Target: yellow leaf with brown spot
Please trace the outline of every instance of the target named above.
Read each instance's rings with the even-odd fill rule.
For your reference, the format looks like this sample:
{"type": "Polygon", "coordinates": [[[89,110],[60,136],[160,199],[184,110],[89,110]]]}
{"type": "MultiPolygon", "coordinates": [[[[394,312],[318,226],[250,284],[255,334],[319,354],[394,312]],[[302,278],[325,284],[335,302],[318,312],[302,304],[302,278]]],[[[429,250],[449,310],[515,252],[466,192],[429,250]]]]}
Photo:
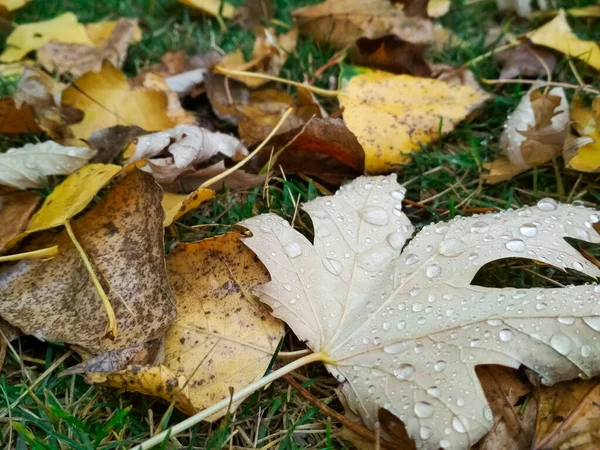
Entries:
{"type": "Polygon", "coordinates": [[[135,125],[148,131],[158,131],[172,128],[174,124],[167,114],[168,102],[167,96],[162,92],[151,90],[133,90],[124,74],[110,63],[105,61],[100,72],[89,72],[80,77],[62,93],[62,103],[82,110],[85,114],[81,122],[71,125],[71,130],[77,139],[87,139],[93,131],[117,125],[135,125]]]}
{"type": "Polygon", "coordinates": [[[351,78],[339,95],[340,104],[344,109],[343,115],[345,123],[354,134],[365,150],[367,171],[377,173],[389,172],[411,160],[410,154],[419,150],[421,145],[438,139],[440,129],[443,135],[454,129],[455,125],[466,118],[491,97],[483,90],[466,82],[462,84],[434,79],[414,77],[409,75],[399,75],[378,71],[369,71],[351,78]]]}
{"type": "Polygon", "coordinates": [[[165,192],[163,194],[162,206],[165,213],[165,218],[163,222],[163,226],[166,227],[172,224],[177,219],[187,213],[197,208],[201,203],[214,197],[215,193],[213,190],[209,189],[200,188],[189,194],[180,194],[165,192]]]}
{"type": "Polygon", "coordinates": [[[563,155],[567,167],[573,169],[585,172],[597,172],[600,168],[600,97],[595,98],[591,108],[585,108],[581,97],[575,96],[572,102],[570,115],[571,117],[571,127],[575,134],[570,136],[567,140],[564,148],[563,155]]]}
{"type": "MultiPolygon", "coordinates": [[[[101,22],[85,24],[85,28],[88,36],[95,46],[101,46],[109,39],[117,24],[117,20],[113,21],[101,21],[101,22]]],[[[142,38],[142,31],[137,23],[130,42],[139,42],[142,38]]]]}
{"type": "Polygon", "coordinates": [[[24,24],[16,26],[9,36],[6,42],[6,48],[0,56],[0,62],[12,62],[21,60],[30,52],[36,50],[52,40],[68,43],[74,43],[92,45],[84,26],[77,21],[77,17],[73,13],[67,12],[53,19],[45,21],[24,24]]]}
{"type": "Polygon", "coordinates": [[[225,2],[221,0],[177,0],[182,3],[193,8],[201,11],[207,14],[215,17],[219,15],[224,18],[231,19],[235,16],[236,10],[234,6],[229,3],[225,2]]]}
{"type": "MultiPolygon", "coordinates": [[[[267,271],[254,254],[242,244],[238,233],[228,233],[218,237],[176,247],[166,258],[169,281],[175,295],[178,315],[166,333],[164,348],[165,358],[160,366],[131,365],[128,369],[112,373],[87,373],[88,381],[141,392],[164,398],[186,414],[192,414],[230,396],[230,387],[237,391],[263,375],[284,332],[283,323],[271,316],[269,308],[258,301],[250,292],[253,286],[267,282],[269,278],[267,271]]],[[[208,419],[213,420],[223,415],[223,411],[208,419]]]]}
{"type": "Polygon", "coordinates": [[[569,56],[577,58],[585,62],[595,69],[600,70],[600,48],[595,42],[582,40],[577,37],[570,27],[566,19],[565,10],[561,10],[555,18],[538,29],[528,34],[528,38],[535,44],[551,48],[569,56]]]}

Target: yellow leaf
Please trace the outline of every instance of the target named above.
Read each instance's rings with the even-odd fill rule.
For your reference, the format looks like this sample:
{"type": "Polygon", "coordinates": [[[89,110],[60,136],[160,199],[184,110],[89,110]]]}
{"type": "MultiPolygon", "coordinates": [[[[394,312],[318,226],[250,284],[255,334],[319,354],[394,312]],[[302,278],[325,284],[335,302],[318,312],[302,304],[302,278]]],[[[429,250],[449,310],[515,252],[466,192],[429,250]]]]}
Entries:
{"type": "MultiPolygon", "coordinates": [[[[107,384],[164,398],[185,413],[192,414],[230,395],[228,388],[232,387],[237,391],[262,376],[283,333],[283,323],[269,314],[269,310],[250,293],[250,288],[270,280],[266,270],[251,251],[241,243],[239,234],[229,233],[215,238],[178,246],[167,256],[167,267],[170,285],[175,295],[178,315],[167,331],[164,346],[165,358],[161,366],[131,366],[127,369],[112,373],[87,373],[88,381],[107,384]]],[[[214,421],[223,411],[210,418],[214,421]]]]}
{"type": "Polygon", "coordinates": [[[440,17],[444,15],[449,11],[450,7],[450,0],[430,0],[427,4],[427,15],[430,17],[440,17]]]}
{"type": "MultiPolygon", "coordinates": [[[[103,45],[110,36],[115,28],[117,21],[101,21],[101,22],[85,24],[85,28],[88,36],[94,45],[98,47],[103,45]]],[[[142,38],[142,32],[139,26],[136,27],[132,37],[131,42],[139,42],[142,38]]]]}
{"type": "Polygon", "coordinates": [[[21,60],[30,52],[38,49],[51,40],[68,43],[75,43],[92,45],[92,42],[88,36],[84,26],[78,22],[76,16],[72,13],[65,13],[55,18],[46,21],[17,25],[8,38],[6,44],[7,48],[0,56],[0,62],[12,62],[21,60]]]}
{"type": "Polygon", "coordinates": [[[214,197],[214,190],[200,188],[189,194],[178,194],[166,192],[163,193],[162,206],[165,213],[165,218],[163,222],[163,226],[166,227],[172,224],[175,220],[192,210],[197,208],[201,203],[214,197]]]}
{"type": "Polygon", "coordinates": [[[0,10],[4,10],[10,12],[14,11],[21,8],[27,4],[29,0],[0,0],[0,10]]]}
{"type": "Polygon", "coordinates": [[[199,10],[207,14],[215,17],[219,15],[219,11],[221,8],[222,3],[222,8],[220,16],[224,18],[231,19],[235,16],[236,10],[234,6],[229,3],[219,0],[178,0],[182,3],[199,10]]]}
{"type": "Polygon", "coordinates": [[[567,55],[580,59],[596,69],[600,71],[600,48],[594,41],[584,41],[578,38],[572,31],[566,19],[565,10],[561,10],[555,18],[538,29],[528,34],[529,39],[535,44],[551,48],[567,55]]]}
{"type": "Polygon", "coordinates": [[[491,97],[478,87],[467,84],[457,84],[434,79],[413,77],[408,75],[399,75],[378,71],[369,72],[352,77],[339,95],[340,104],[344,109],[343,116],[347,126],[357,138],[364,149],[366,157],[366,169],[371,172],[387,172],[411,160],[410,153],[420,150],[420,145],[439,139],[438,131],[441,127],[442,134],[451,131],[456,125],[491,97]]]}
{"type": "Polygon", "coordinates": [[[62,103],[84,111],[85,115],[82,121],[71,126],[71,130],[77,139],[87,139],[94,130],[119,125],[136,125],[148,131],[158,131],[171,128],[175,125],[167,115],[168,100],[163,92],[148,90],[132,90],[125,75],[111,64],[105,61],[100,72],[90,72],[77,79],[72,86],[68,87],[62,94],[62,103]]]}
{"type": "Polygon", "coordinates": [[[576,131],[578,136],[573,136],[568,139],[563,154],[567,167],[584,172],[597,172],[600,168],[600,97],[595,98],[590,109],[585,108],[581,97],[577,96],[572,100],[571,113],[572,128],[576,131]]]}

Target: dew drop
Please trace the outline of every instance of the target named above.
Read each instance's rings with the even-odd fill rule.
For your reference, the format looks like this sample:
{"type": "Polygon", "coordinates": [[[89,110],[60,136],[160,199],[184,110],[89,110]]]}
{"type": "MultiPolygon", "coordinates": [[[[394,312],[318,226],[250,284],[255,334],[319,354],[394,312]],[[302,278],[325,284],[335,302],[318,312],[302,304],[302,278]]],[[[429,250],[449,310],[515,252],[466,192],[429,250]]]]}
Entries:
{"type": "Polygon", "coordinates": [[[600,215],[596,214],[591,214],[589,217],[589,218],[592,223],[596,223],[600,222],[600,215]]]}
{"type": "Polygon", "coordinates": [[[284,250],[287,256],[291,258],[295,258],[302,254],[302,246],[297,242],[289,242],[284,248],[284,250]]]}
{"type": "Polygon", "coordinates": [[[425,426],[421,426],[420,429],[420,437],[425,440],[430,438],[433,433],[433,430],[429,427],[425,426]]]}
{"type": "Polygon", "coordinates": [[[284,284],[282,285],[285,290],[289,292],[291,292],[293,288],[292,287],[290,284],[284,284]]]}
{"type": "Polygon", "coordinates": [[[489,225],[485,222],[481,221],[478,221],[472,225],[471,230],[472,233],[477,233],[482,234],[486,233],[489,229],[489,225]]]}
{"type": "Polygon", "coordinates": [[[426,272],[427,277],[431,279],[438,277],[441,274],[442,270],[439,264],[431,264],[431,265],[427,267],[426,272]]]}
{"type": "Polygon", "coordinates": [[[416,263],[419,261],[419,257],[416,254],[412,253],[406,256],[405,263],[407,265],[411,265],[416,263]]]}
{"type": "Polygon", "coordinates": [[[397,190],[390,192],[390,196],[395,200],[403,200],[405,195],[405,190],[401,189],[402,190],[397,190]]]}
{"type": "Polygon", "coordinates": [[[538,201],[537,206],[540,210],[545,211],[552,211],[556,209],[557,207],[557,201],[551,198],[545,198],[538,201]]]}
{"type": "Polygon", "coordinates": [[[384,331],[389,331],[391,327],[391,324],[387,321],[383,323],[382,327],[384,331]]]}
{"type": "Polygon", "coordinates": [[[451,442],[447,439],[441,439],[439,442],[439,446],[443,449],[445,450],[450,448],[451,446],[451,442]]]}
{"type": "Polygon", "coordinates": [[[511,251],[520,253],[525,251],[526,249],[526,245],[524,241],[520,239],[516,238],[510,240],[506,242],[505,247],[509,250],[511,251]]]}
{"type": "Polygon", "coordinates": [[[315,233],[316,237],[323,238],[327,237],[331,235],[329,228],[322,226],[323,227],[318,227],[315,231],[315,233]]]}
{"type": "Polygon", "coordinates": [[[460,433],[465,433],[468,431],[467,430],[463,422],[456,416],[454,416],[452,420],[452,426],[454,430],[460,433]]]}
{"type": "Polygon", "coordinates": [[[571,325],[575,323],[575,317],[561,317],[563,316],[557,318],[558,322],[567,325],[571,325]]]}
{"type": "Polygon", "coordinates": [[[442,223],[435,228],[436,233],[440,234],[444,234],[447,233],[449,228],[448,225],[442,223]]]}
{"type": "Polygon", "coordinates": [[[342,263],[338,261],[330,258],[324,258],[323,257],[322,262],[325,268],[331,273],[335,275],[340,275],[342,272],[343,268],[342,263]]]}
{"type": "Polygon", "coordinates": [[[415,312],[420,312],[423,308],[423,304],[419,303],[414,303],[412,306],[412,310],[415,312]]]}
{"type": "Polygon", "coordinates": [[[478,339],[474,339],[470,342],[470,346],[473,347],[480,347],[481,343],[482,342],[478,339]]]}
{"type": "Polygon", "coordinates": [[[544,310],[548,308],[548,306],[547,304],[543,302],[540,302],[536,304],[536,310],[544,310]]]}
{"type": "Polygon", "coordinates": [[[398,322],[397,327],[399,330],[403,330],[406,326],[406,322],[403,320],[402,320],[398,322]]]}
{"type": "Polygon", "coordinates": [[[499,337],[501,341],[507,342],[511,341],[514,337],[514,332],[509,329],[502,329],[499,333],[499,337]]]}
{"type": "Polygon", "coordinates": [[[399,379],[407,379],[411,378],[414,375],[415,371],[415,367],[410,364],[402,364],[395,369],[394,370],[394,375],[399,379]]]}
{"type": "Polygon", "coordinates": [[[563,355],[567,355],[572,349],[573,343],[569,337],[561,333],[555,333],[550,340],[551,345],[555,350],[563,355]]]}
{"type": "Polygon", "coordinates": [[[430,403],[426,402],[417,402],[414,406],[414,412],[417,417],[422,418],[428,418],[432,416],[433,414],[433,407],[430,403]]]}
{"type": "Polygon", "coordinates": [[[450,257],[456,256],[462,253],[466,250],[467,246],[465,242],[460,239],[455,238],[451,238],[444,241],[440,244],[439,249],[439,253],[445,256],[450,257]]]}
{"type": "Polygon", "coordinates": [[[491,421],[493,420],[493,413],[491,409],[487,404],[483,409],[483,415],[486,420],[491,421]]]}
{"type": "Polygon", "coordinates": [[[488,319],[487,322],[489,325],[494,326],[499,326],[503,323],[502,320],[498,319],[488,319]]]}
{"type": "Polygon", "coordinates": [[[389,216],[387,212],[383,209],[379,207],[368,207],[363,209],[360,213],[364,221],[370,224],[378,226],[386,226],[389,222],[389,216]]]}
{"type": "Polygon", "coordinates": [[[584,357],[589,357],[591,353],[591,347],[587,345],[583,345],[581,348],[581,355],[584,357]]]}
{"type": "Polygon", "coordinates": [[[594,330],[596,331],[600,331],[600,316],[592,316],[588,317],[584,317],[583,319],[586,324],[594,330]]]}
{"type": "Polygon", "coordinates": [[[386,238],[386,239],[389,244],[393,249],[398,250],[402,249],[406,241],[406,237],[405,237],[404,233],[398,232],[391,232],[386,238]]]}
{"type": "Polygon", "coordinates": [[[457,398],[456,402],[459,407],[463,407],[465,405],[465,401],[462,397],[458,397],[460,398],[457,398]]]}
{"type": "Polygon", "coordinates": [[[521,226],[519,230],[521,234],[522,235],[528,237],[533,237],[537,235],[538,231],[538,229],[536,225],[532,223],[526,223],[521,226]]]}
{"type": "Polygon", "coordinates": [[[584,268],[583,264],[578,261],[574,261],[572,264],[572,267],[576,270],[580,271],[584,269],[584,268]]]}
{"type": "Polygon", "coordinates": [[[438,360],[434,365],[434,369],[436,372],[440,372],[444,370],[446,366],[446,362],[442,360],[438,360]]]}
{"type": "Polygon", "coordinates": [[[374,394],[376,390],[376,387],[374,385],[370,385],[367,390],[369,394],[374,394]]]}
{"type": "Polygon", "coordinates": [[[437,386],[433,386],[427,389],[427,393],[431,396],[435,398],[437,398],[441,397],[441,393],[440,389],[437,386]]]}

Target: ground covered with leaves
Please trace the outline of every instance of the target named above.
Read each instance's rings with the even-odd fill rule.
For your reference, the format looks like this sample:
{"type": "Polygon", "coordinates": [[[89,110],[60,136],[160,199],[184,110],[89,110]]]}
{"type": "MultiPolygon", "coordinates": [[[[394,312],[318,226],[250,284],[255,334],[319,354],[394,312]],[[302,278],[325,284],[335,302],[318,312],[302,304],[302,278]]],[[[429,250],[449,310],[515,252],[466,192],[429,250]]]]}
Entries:
{"type": "MultiPolygon", "coordinates": [[[[505,228],[484,226],[475,217],[461,233],[497,234],[502,247],[474,270],[472,285],[483,288],[515,288],[513,298],[523,299],[522,289],[562,288],[573,284],[572,295],[588,295],[599,266],[594,214],[579,218],[580,206],[596,209],[600,196],[600,80],[600,8],[591,0],[559,0],[543,11],[525,1],[386,1],[255,1],[226,3],[203,1],[31,1],[21,6],[1,1],[4,44],[0,69],[0,194],[0,318],[3,366],[0,381],[0,440],[6,448],[130,448],[228,396],[261,376],[319,348],[318,339],[282,313],[277,320],[249,292],[271,279],[279,291],[268,302],[276,311],[279,297],[294,305],[293,287],[277,274],[283,264],[276,254],[302,258],[330,236],[318,218],[337,207],[324,199],[310,204],[310,217],[299,205],[337,192],[338,186],[363,174],[397,174],[401,186],[378,204],[365,203],[359,217],[386,232],[389,245],[399,253],[408,240],[407,266],[418,251],[429,252],[421,234],[410,241],[410,232],[440,221],[538,204],[530,224],[516,226],[521,238],[502,241],[505,228]],[[254,239],[267,241],[273,223],[250,218],[274,212],[310,241],[292,241],[281,248],[250,244],[258,258],[238,238],[254,226],[254,239]],[[524,241],[539,234],[551,240],[570,239],[550,251],[553,261],[525,255],[524,241]],[[14,264],[6,257],[40,249],[42,253],[14,264]],[[402,206],[388,205],[392,221],[377,208],[392,197],[402,206]],[[65,306],[64,297],[84,306],[75,313],[65,306]],[[27,146],[22,160],[6,151],[27,146]],[[51,19],[53,25],[20,26],[51,19]],[[556,210],[556,201],[575,205],[556,210]]],[[[303,366],[255,392],[234,409],[167,439],[162,448],[412,448],[403,425],[383,408],[376,417],[365,417],[368,406],[347,405],[337,380],[320,363],[303,366]]],[[[573,373],[539,366],[522,356],[532,370],[480,365],[476,371],[491,409],[489,433],[472,448],[594,449],[600,446],[596,411],[600,396],[597,377],[545,386],[537,376],[560,380],[596,374],[595,364],[573,373]]],[[[438,430],[423,424],[407,430],[422,448],[465,448],[451,433],[484,435],[451,418],[449,432],[428,443],[438,430]]],[[[344,290],[327,276],[340,276],[345,268],[334,258],[326,260],[320,285],[344,290]]],[[[571,339],[557,332],[545,340],[562,356],[570,351],[571,339]]],[[[458,238],[440,245],[440,254],[455,257],[464,251],[458,238]]],[[[411,408],[419,419],[431,418],[430,403],[415,400],[411,408]]],[[[411,378],[415,365],[405,362],[394,373],[397,379],[411,378]]],[[[529,306],[536,315],[549,305],[539,296],[529,306]]],[[[442,265],[430,265],[426,278],[439,278],[442,265]]],[[[413,287],[409,296],[428,299],[422,285],[413,287]]],[[[571,325],[576,319],[557,312],[559,326],[571,325]]],[[[598,353],[586,343],[577,350],[584,357],[598,353]]],[[[514,332],[502,328],[499,341],[512,341],[514,332]]],[[[366,382],[362,399],[376,392],[376,386],[366,382]]],[[[422,304],[415,301],[409,309],[420,315],[422,304]]],[[[460,396],[451,400],[461,409],[466,401],[460,396]]],[[[364,264],[381,265],[381,254],[364,264]]],[[[398,347],[388,346],[385,355],[398,353],[398,347]]],[[[447,364],[435,360],[434,373],[447,364]]],[[[598,332],[598,321],[584,322],[598,332]]]]}

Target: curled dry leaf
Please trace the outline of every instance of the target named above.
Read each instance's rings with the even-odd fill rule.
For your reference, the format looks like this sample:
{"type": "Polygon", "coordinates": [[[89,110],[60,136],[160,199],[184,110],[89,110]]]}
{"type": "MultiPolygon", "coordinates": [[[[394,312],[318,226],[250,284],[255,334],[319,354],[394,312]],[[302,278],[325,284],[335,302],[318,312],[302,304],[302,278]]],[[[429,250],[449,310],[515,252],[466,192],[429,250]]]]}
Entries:
{"type": "Polygon", "coordinates": [[[52,40],[56,40],[61,42],[92,45],[92,42],[88,36],[85,27],[78,22],[77,18],[73,13],[67,12],[50,20],[19,25],[15,27],[7,39],[6,44],[6,48],[0,56],[0,62],[9,62],[20,61],[30,52],[38,49],[52,40]]]}
{"type": "Polygon", "coordinates": [[[70,127],[75,138],[79,140],[87,140],[91,133],[99,129],[119,125],[135,125],[149,131],[157,131],[171,128],[174,124],[167,114],[168,102],[167,96],[162,92],[152,90],[132,89],[127,79],[123,73],[109,62],[105,61],[100,72],[89,72],[79,78],[62,93],[62,104],[71,106],[83,111],[85,115],[82,121],[70,127]]]}
{"type": "Polygon", "coordinates": [[[559,13],[555,18],[538,29],[526,35],[534,44],[551,48],[564,54],[581,60],[597,70],[600,70],[600,47],[593,41],[585,41],[578,38],[576,34],[572,31],[566,19],[566,15],[563,9],[559,13]]]}
{"type": "MultiPolygon", "coordinates": [[[[136,31],[139,31],[137,19],[120,18],[116,23],[110,36],[99,46],[76,43],[69,43],[52,41],[39,48],[37,52],[37,60],[46,70],[60,74],[69,73],[76,77],[92,71],[100,71],[104,60],[110,61],[115,67],[121,67],[125,61],[129,44],[133,41],[136,31]]],[[[97,40],[101,39],[96,35],[97,40]]]]}
{"type": "Polygon", "coordinates": [[[597,172],[600,168],[600,97],[593,100],[591,108],[586,108],[581,97],[575,95],[571,107],[571,127],[573,134],[566,140],[563,154],[567,167],[584,172],[597,172]]]}
{"type": "Polygon", "coordinates": [[[319,4],[298,9],[293,14],[301,34],[312,37],[320,44],[329,44],[336,48],[343,48],[354,43],[358,39],[363,37],[374,39],[389,35],[395,35],[404,41],[416,44],[424,44],[433,42],[433,33],[431,21],[415,17],[406,17],[402,5],[395,5],[391,2],[386,0],[328,0],[319,4]]]}
{"type": "Polygon", "coordinates": [[[98,152],[90,162],[95,163],[102,163],[106,164],[111,163],[138,137],[149,133],[138,126],[128,126],[116,125],[116,126],[95,130],[89,137],[87,141],[90,147],[98,152]]]}
{"type": "Polygon", "coordinates": [[[234,17],[236,11],[235,7],[231,4],[227,2],[220,0],[177,0],[180,2],[193,8],[201,11],[209,15],[214,16],[220,16],[224,18],[230,19],[234,17]]]}
{"type": "Polygon", "coordinates": [[[176,91],[172,90],[167,80],[156,74],[152,73],[146,73],[139,77],[135,81],[139,82],[141,87],[145,89],[164,93],[167,98],[167,115],[174,124],[194,124],[196,120],[193,114],[183,109],[179,99],[179,95],[176,91]]]}
{"type": "Polygon", "coordinates": [[[148,165],[142,169],[153,174],[159,183],[171,183],[178,177],[186,173],[195,171],[195,165],[204,162],[218,154],[237,160],[241,159],[247,155],[247,149],[237,138],[218,132],[212,132],[196,126],[188,125],[178,125],[172,129],[140,137],[137,141],[135,153],[127,162],[130,163],[144,159],[148,159],[148,165]]]}
{"type": "Polygon", "coordinates": [[[20,233],[24,231],[30,218],[41,201],[41,197],[36,192],[16,192],[3,195],[0,195],[0,254],[4,253],[7,243],[20,233]]]}
{"type": "Polygon", "coordinates": [[[50,261],[24,260],[3,270],[0,275],[0,316],[26,333],[42,339],[73,344],[91,354],[96,354],[146,342],[162,336],[175,315],[175,303],[166,277],[160,188],[151,176],[138,170],[133,170],[111,188],[98,204],[83,216],[72,221],[72,228],[78,240],[92,262],[117,317],[117,333],[114,341],[106,336],[107,318],[105,309],[79,254],[65,231],[57,235],[38,235],[36,242],[59,246],[60,253],[50,261]]]}
{"type": "Polygon", "coordinates": [[[165,217],[163,222],[163,226],[166,227],[172,224],[177,219],[187,213],[197,208],[201,203],[214,197],[215,192],[210,189],[198,188],[188,195],[163,192],[162,206],[165,213],[165,217]]]}
{"type": "Polygon", "coordinates": [[[488,182],[493,183],[503,181],[530,168],[551,160],[561,154],[567,135],[567,128],[569,121],[569,106],[563,88],[556,87],[551,89],[545,94],[542,83],[537,83],[525,94],[517,107],[509,117],[505,125],[505,129],[500,138],[502,149],[508,161],[502,157],[488,165],[490,176],[483,176],[488,182]]]}
{"type": "Polygon", "coordinates": [[[435,140],[439,137],[438,131],[446,133],[452,130],[456,124],[468,117],[490,97],[487,93],[477,86],[473,87],[470,83],[460,84],[456,76],[446,81],[435,79],[420,78],[407,75],[396,75],[379,71],[370,71],[352,77],[339,94],[340,103],[344,110],[343,115],[345,123],[356,137],[364,149],[366,157],[366,170],[372,172],[388,172],[411,160],[409,154],[420,149],[421,144],[425,144],[435,140]]]}
{"type": "Polygon", "coordinates": [[[20,189],[38,188],[43,186],[47,176],[52,175],[66,175],[74,172],[87,163],[95,154],[95,150],[79,147],[66,147],[52,141],[47,141],[42,143],[28,144],[20,148],[12,148],[0,154],[0,185],[5,185],[20,189]]]}
{"type": "Polygon", "coordinates": [[[556,58],[552,52],[541,46],[532,45],[529,40],[524,40],[517,46],[502,51],[495,54],[496,59],[501,63],[503,67],[499,77],[502,79],[509,79],[516,78],[521,75],[528,77],[536,77],[540,75],[546,75],[548,71],[552,72],[556,66],[556,58]]]}
{"type": "Polygon", "coordinates": [[[343,386],[343,392],[351,408],[371,427],[375,425],[378,410],[383,407],[401,419],[419,449],[467,449],[493,427],[493,415],[475,372],[475,365],[498,364],[516,368],[523,364],[537,372],[545,384],[600,373],[600,358],[598,284],[545,289],[488,288],[470,284],[479,269],[491,261],[514,257],[531,259],[598,277],[600,271],[565,241],[569,237],[600,244],[600,236],[591,225],[600,221],[597,210],[560,204],[551,199],[543,199],[535,206],[512,211],[457,219],[424,227],[414,238],[412,224],[402,211],[403,188],[391,177],[361,177],[342,187],[335,196],[318,198],[304,205],[314,224],[314,245],[275,214],[265,214],[241,222],[254,234],[244,241],[268,268],[272,281],[255,289],[263,300],[314,352],[318,352],[329,370],[343,386]]]}
{"type": "Polygon", "coordinates": [[[0,99],[0,134],[10,134],[27,133],[31,132],[36,133],[41,131],[41,130],[35,119],[32,109],[26,104],[16,105],[14,99],[10,97],[7,97],[0,99]]]}
{"type": "MultiPolygon", "coordinates": [[[[263,28],[257,31],[252,55],[250,61],[246,62],[241,50],[239,49],[232,53],[224,56],[217,66],[228,69],[260,73],[277,76],[288,57],[295,49],[298,35],[298,31],[295,27],[287,33],[276,36],[274,28],[263,28]]],[[[269,82],[269,80],[241,75],[230,75],[230,77],[242,82],[251,88],[256,88],[269,82]]]]}
{"type": "MultiPolygon", "coordinates": [[[[219,162],[184,175],[172,183],[161,185],[166,192],[175,193],[187,193],[198,189],[207,181],[221,174],[227,170],[224,161],[219,162]]],[[[211,185],[212,189],[218,190],[225,186],[232,190],[241,190],[248,189],[264,185],[268,174],[259,174],[251,173],[238,169],[211,185]]]]}
{"type": "MultiPolygon", "coordinates": [[[[164,344],[164,362],[158,366],[134,366],[117,373],[88,373],[89,381],[141,392],[163,398],[187,414],[192,414],[230,396],[230,387],[237,391],[263,375],[284,332],[283,323],[271,316],[267,307],[259,302],[250,292],[251,288],[269,280],[268,272],[252,252],[239,241],[240,235],[230,233],[195,243],[177,246],[167,257],[167,271],[177,304],[178,315],[167,331],[164,344]]],[[[223,415],[223,411],[211,417],[213,421],[223,415]]]]}
{"type": "Polygon", "coordinates": [[[243,28],[252,30],[259,26],[268,22],[274,17],[275,7],[272,0],[248,0],[237,10],[236,19],[237,23],[243,28]]]}

